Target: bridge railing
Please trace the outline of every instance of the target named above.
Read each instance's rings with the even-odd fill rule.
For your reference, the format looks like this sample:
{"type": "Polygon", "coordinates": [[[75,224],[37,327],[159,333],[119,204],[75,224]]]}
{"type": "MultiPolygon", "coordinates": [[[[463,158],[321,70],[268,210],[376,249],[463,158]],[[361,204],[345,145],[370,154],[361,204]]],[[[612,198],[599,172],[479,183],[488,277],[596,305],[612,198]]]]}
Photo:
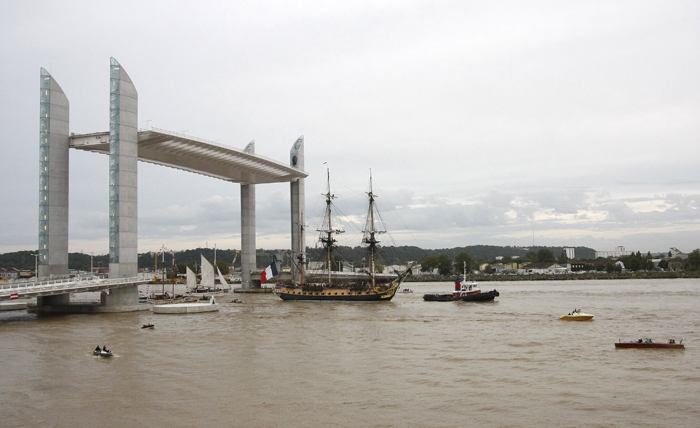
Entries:
{"type": "Polygon", "coordinates": [[[136,277],[124,278],[102,279],[95,277],[76,277],[68,279],[61,279],[41,281],[29,281],[9,283],[0,285],[0,290],[20,291],[25,293],[30,292],[44,290],[55,290],[80,287],[102,286],[102,288],[110,288],[113,286],[124,285],[139,282],[146,282],[136,277]]]}

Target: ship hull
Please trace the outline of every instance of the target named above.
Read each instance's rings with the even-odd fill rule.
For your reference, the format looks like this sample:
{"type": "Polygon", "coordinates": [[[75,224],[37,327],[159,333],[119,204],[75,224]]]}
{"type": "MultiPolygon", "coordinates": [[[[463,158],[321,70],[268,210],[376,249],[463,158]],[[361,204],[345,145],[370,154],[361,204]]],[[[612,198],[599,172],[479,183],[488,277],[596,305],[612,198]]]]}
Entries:
{"type": "Polygon", "coordinates": [[[482,292],[473,294],[469,294],[465,296],[461,297],[461,300],[471,302],[492,301],[501,294],[495,289],[488,292],[482,292]]]}
{"type": "Polygon", "coordinates": [[[306,291],[298,287],[289,287],[278,284],[275,288],[275,292],[282,300],[289,301],[335,301],[358,302],[383,301],[390,301],[396,293],[396,286],[384,291],[379,293],[373,290],[367,291],[355,291],[344,289],[326,289],[322,291],[306,291]]]}
{"type": "Polygon", "coordinates": [[[640,349],[661,348],[684,349],[684,345],[682,344],[657,343],[653,343],[619,342],[614,344],[616,348],[631,348],[640,349]]]}

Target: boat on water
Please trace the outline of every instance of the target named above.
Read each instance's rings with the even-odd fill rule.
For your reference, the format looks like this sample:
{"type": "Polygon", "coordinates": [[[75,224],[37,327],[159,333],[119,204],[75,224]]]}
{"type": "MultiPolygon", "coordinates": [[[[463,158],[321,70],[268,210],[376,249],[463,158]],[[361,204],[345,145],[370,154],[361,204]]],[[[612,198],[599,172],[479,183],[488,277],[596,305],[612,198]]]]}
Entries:
{"type": "MultiPolygon", "coordinates": [[[[382,282],[377,278],[375,260],[380,248],[379,244],[378,235],[387,231],[378,229],[376,224],[381,218],[376,210],[375,201],[376,196],[373,192],[371,175],[368,195],[369,199],[369,206],[363,234],[362,243],[367,246],[369,265],[363,275],[354,277],[347,283],[341,282],[338,278],[333,276],[332,267],[335,262],[333,252],[336,247],[334,235],[344,232],[333,227],[332,212],[332,200],[336,197],[331,193],[329,169],[327,172],[327,191],[324,196],[326,203],[323,226],[318,230],[324,251],[324,265],[323,272],[316,282],[305,282],[304,272],[305,256],[303,249],[297,268],[301,278],[299,283],[287,282],[277,282],[273,292],[285,301],[351,301],[355,302],[378,301],[390,301],[397,292],[404,279],[411,273],[411,269],[421,261],[415,262],[391,281],[382,282]]],[[[304,228],[300,227],[301,242],[304,242],[303,235],[304,228]]]]}
{"type": "Polygon", "coordinates": [[[413,290],[406,288],[402,289],[398,292],[404,294],[413,293],[413,290]]]}
{"type": "Polygon", "coordinates": [[[93,354],[94,356],[107,357],[111,357],[113,354],[111,350],[106,350],[106,346],[102,349],[98,346],[93,350],[93,354]]]}
{"type": "Polygon", "coordinates": [[[660,348],[683,349],[685,348],[682,342],[682,338],[677,344],[675,339],[670,339],[665,343],[660,343],[654,342],[650,339],[640,339],[642,338],[636,340],[627,342],[623,342],[619,341],[615,344],[615,349],[622,348],[630,348],[643,349],[660,348]]]}
{"type": "Polygon", "coordinates": [[[455,291],[451,294],[425,294],[423,297],[425,301],[470,301],[474,302],[487,301],[492,301],[501,294],[495,289],[484,293],[479,287],[475,280],[467,280],[467,271],[466,262],[464,262],[463,275],[463,279],[455,281],[455,291]]]}
{"type": "Polygon", "coordinates": [[[185,314],[196,313],[213,312],[219,310],[219,305],[215,300],[213,295],[210,300],[206,300],[201,302],[194,302],[153,305],[150,310],[155,314],[185,314]]]}
{"type": "Polygon", "coordinates": [[[190,296],[199,297],[221,296],[226,292],[230,292],[231,288],[225,279],[218,267],[216,269],[221,287],[216,287],[215,282],[215,272],[214,267],[204,256],[200,254],[201,260],[201,269],[202,277],[200,283],[197,284],[196,274],[191,269],[187,268],[187,291],[190,296]]]}
{"type": "Polygon", "coordinates": [[[150,324],[146,324],[141,327],[143,329],[152,329],[154,328],[154,324],[148,323],[150,324]]]}
{"type": "Polygon", "coordinates": [[[592,319],[592,318],[596,315],[583,313],[580,309],[574,309],[572,312],[564,315],[560,316],[560,319],[570,321],[584,321],[592,319]]]}

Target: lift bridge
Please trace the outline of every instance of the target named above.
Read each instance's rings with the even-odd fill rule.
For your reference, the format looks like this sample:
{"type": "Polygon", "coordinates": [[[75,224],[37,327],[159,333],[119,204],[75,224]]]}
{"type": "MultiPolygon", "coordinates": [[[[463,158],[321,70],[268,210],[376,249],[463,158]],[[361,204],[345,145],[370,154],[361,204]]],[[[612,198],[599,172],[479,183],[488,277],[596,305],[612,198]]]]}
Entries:
{"type": "MultiPolygon", "coordinates": [[[[302,251],[300,228],[305,208],[304,140],[303,135],[295,140],[289,153],[289,163],[278,162],[256,154],[254,140],[241,149],[179,133],[154,128],[138,129],[138,93],[129,75],[115,59],[110,58],[110,95],[109,130],[78,135],[69,131],[69,104],[67,96],[49,72],[42,68],[40,72],[40,160],[39,221],[38,282],[3,286],[0,295],[1,300],[12,294],[26,297],[37,296],[37,307],[46,312],[73,310],[69,300],[70,293],[102,290],[101,307],[105,312],[139,310],[143,305],[138,305],[138,285],[143,282],[136,279],[138,268],[138,162],[146,162],[239,184],[241,200],[241,268],[243,289],[260,288],[254,278],[259,269],[256,265],[256,247],[255,184],[290,183],[291,257],[296,258],[302,251]],[[68,231],[69,149],[88,151],[109,156],[109,212],[109,280],[77,279],[66,281],[46,281],[51,278],[68,275],[68,231]]],[[[295,270],[292,279],[300,275],[295,270]]]]}

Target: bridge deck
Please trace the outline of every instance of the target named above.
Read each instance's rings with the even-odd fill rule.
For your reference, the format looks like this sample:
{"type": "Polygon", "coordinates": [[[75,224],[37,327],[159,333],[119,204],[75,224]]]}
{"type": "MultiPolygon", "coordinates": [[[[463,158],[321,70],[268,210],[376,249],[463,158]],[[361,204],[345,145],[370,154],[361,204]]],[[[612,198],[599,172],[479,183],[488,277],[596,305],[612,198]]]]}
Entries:
{"type": "MultiPolygon", "coordinates": [[[[306,172],[294,167],[261,156],[228,146],[179,133],[154,128],[149,130],[139,130],[138,135],[138,160],[141,161],[188,171],[236,183],[249,184],[292,182],[308,176],[306,172]]],[[[109,131],[89,134],[71,135],[70,147],[78,150],[89,151],[109,155],[109,131]]]]}
{"type": "Polygon", "coordinates": [[[128,278],[104,279],[99,279],[94,278],[76,278],[55,280],[14,282],[0,285],[0,300],[9,300],[15,295],[20,298],[76,293],[100,291],[108,289],[144,284],[148,282],[147,280],[142,280],[136,277],[128,278]]]}

